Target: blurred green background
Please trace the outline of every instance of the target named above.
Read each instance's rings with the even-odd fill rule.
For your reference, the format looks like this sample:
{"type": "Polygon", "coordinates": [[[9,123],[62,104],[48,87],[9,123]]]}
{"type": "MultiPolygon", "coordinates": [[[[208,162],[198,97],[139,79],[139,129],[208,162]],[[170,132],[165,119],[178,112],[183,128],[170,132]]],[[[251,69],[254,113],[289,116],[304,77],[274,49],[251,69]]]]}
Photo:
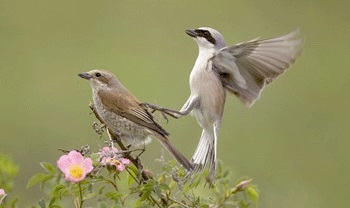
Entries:
{"type": "MultiPolygon", "coordinates": [[[[265,90],[260,100],[248,110],[233,96],[228,97],[218,144],[219,158],[233,170],[234,177],[246,176],[253,177],[260,190],[259,207],[350,207],[349,189],[350,185],[350,126],[348,121],[350,114],[350,5],[348,1],[303,0],[291,1],[258,0],[236,1],[41,1],[8,1],[0,0],[0,151],[11,156],[20,167],[20,171],[13,195],[19,195],[21,207],[30,206],[43,196],[37,186],[26,190],[25,185],[32,175],[42,171],[39,162],[44,161],[55,163],[61,154],[57,148],[73,149],[88,143],[96,151],[101,142],[91,127],[93,116],[89,115],[88,103],[92,100],[89,84],[78,77],[76,73],[96,68],[104,68],[113,71],[124,85],[141,100],[180,110],[189,95],[188,78],[197,55],[197,44],[184,33],[184,29],[209,26],[220,31],[229,45],[258,37],[271,37],[281,35],[299,27],[307,39],[303,54],[288,72],[265,90]]],[[[189,116],[178,120],[171,120],[169,124],[162,123],[168,131],[172,133],[171,140],[189,158],[195,149],[201,131],[194,118],[189,116]]],[[[160,164],[153,161],[163,153],[156,141],[149,145],[142,158],[146,165],[154,169],[158,169],[160,164]]]]}

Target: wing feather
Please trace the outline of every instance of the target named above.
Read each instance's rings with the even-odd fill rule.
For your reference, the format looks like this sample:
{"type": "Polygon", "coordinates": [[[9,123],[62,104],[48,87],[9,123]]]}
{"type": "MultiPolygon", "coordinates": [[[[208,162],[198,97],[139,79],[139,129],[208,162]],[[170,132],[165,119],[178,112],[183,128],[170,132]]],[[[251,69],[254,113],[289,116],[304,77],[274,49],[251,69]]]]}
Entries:
{"type": "Polygon", "coordinates": [[[266,39],[261,39],[259,38],[249,41],[226,47],[220,50],[213,58],[213,70],[217,73],[226,89],[236,95],[243,102],[248,106],[251,106],[255,101],[259,99],[262,90],[264,89],[265,85],[270,83],[280,75],[284,73],[302,52],[302,46],[306,38],[299,36],[299,30],[297,29],[288,34],[276,38],[266,39]]]}
{"type": "Polygon", "coordinates": [[[108,90],[100,90],[98,93],[101,99],[102,104],[108,109],[113,112],[133,122],[150,129],[155,131],[164,136],[168,136],[170,134],[166,130],[161,127],[154,119],[153,115],[150,113],[148,111],[145,107],[141,106],[139,101],[127,91],[123,92],[124,91],[108,90]]]}

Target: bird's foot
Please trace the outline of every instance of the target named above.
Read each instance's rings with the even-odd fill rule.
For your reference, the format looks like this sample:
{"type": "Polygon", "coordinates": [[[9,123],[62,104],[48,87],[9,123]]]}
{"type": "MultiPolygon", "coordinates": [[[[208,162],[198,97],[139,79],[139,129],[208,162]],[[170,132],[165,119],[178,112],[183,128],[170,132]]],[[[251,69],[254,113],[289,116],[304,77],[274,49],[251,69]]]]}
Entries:
{"type": "Polygon", "coordinates": [[[141,103],[140,102],[140,106],[143,106],[147,108],[152,109],[152,111],[150,112],[154,113],[155,111],[159,111],[163,117],[166,121],[168,124],[168,119],[166,115],[168,115],[172,117],[177,119],[178,118],[181,116],[181,113],[175,110],[170,109],[162,107],[152,104],[145,102],[141,103]]]}

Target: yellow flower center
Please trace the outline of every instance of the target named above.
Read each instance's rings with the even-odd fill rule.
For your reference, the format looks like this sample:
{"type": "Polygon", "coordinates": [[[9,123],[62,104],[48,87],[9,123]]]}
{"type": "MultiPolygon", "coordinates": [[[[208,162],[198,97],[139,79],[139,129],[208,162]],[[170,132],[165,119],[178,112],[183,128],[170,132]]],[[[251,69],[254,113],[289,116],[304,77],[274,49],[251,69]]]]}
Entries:
{"type": "Polygon", "coordinates": [[[80,166],[75,164],[71,164],[69,168],[69,173],[73,178],[77,179],[82,177],[83,175],[83,168],[80,166]]]}
{"type": "Polygon", "coordinates": [[[112,158],[108,158],[107,157],[106,162],[108,165],[113,165],[117,166],[121,164],[119,160],[112,158]]]}
{"type": "Polygon", "coordinates": [[[121,164],[120,161],[115,159],[116,160],[113,160],[114,165],[117,166],[121,164]]]}

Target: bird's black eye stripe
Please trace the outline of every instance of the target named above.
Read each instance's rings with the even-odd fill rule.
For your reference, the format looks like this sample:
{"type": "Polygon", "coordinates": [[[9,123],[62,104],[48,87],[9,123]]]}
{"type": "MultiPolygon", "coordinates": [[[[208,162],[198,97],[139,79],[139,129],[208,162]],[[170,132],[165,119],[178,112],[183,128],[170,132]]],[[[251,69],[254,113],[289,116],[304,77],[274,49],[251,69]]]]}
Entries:
{"type": "Polygon", "coordinates": [[[208,39],[206,40],[215,45],[216,41],[212,36],[210,32],[206,30],[204,30],[196,29],[195,32],[199,35],[197,36],[202,37],[208,39]]]}
{"type": "Polygon", "coordinates": [[[102,74],[98,72],[96,73],[95,74],[96,77],[100,77],[101,75],[102,74]]]}

